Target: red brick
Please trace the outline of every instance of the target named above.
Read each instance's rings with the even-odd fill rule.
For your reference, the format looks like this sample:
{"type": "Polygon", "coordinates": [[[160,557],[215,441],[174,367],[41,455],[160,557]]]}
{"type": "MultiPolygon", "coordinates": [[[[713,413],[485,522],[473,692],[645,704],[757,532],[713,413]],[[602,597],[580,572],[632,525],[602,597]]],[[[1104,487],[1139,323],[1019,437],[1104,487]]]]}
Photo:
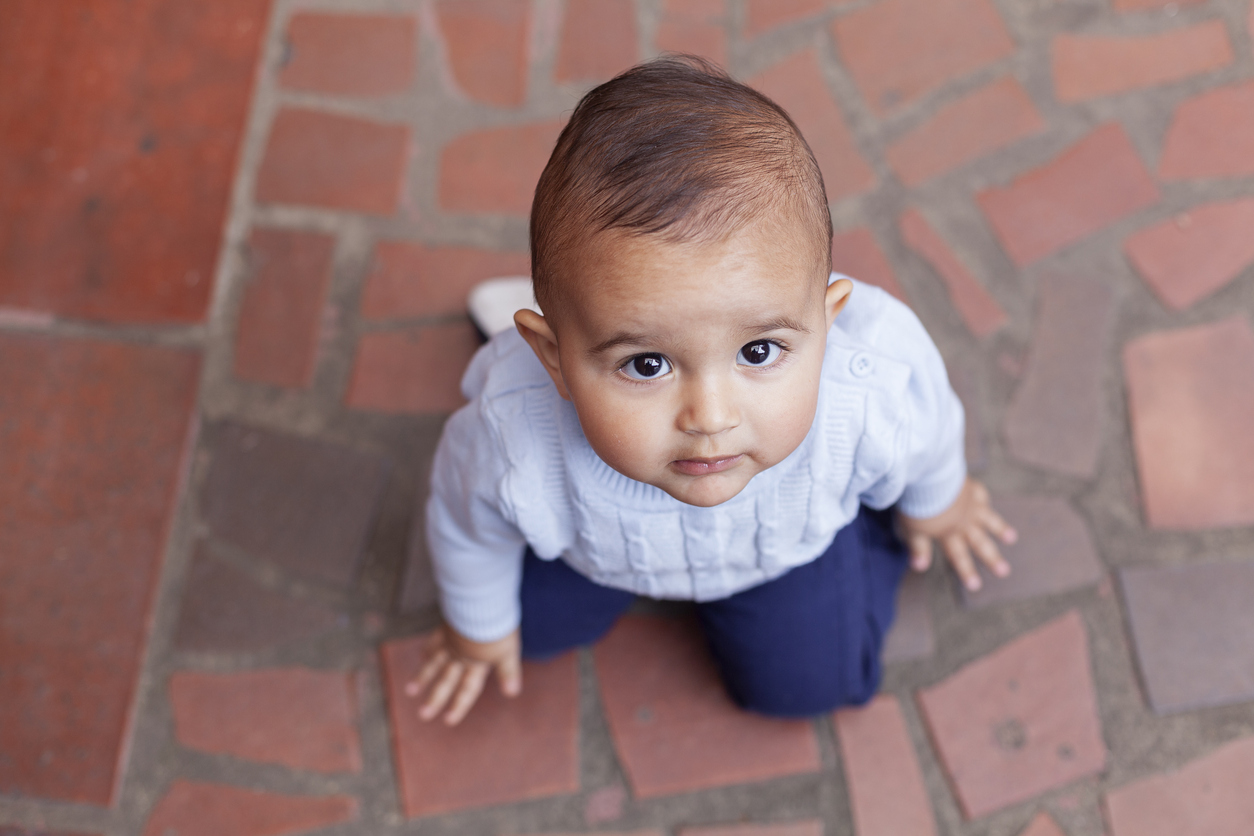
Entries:
{"type": "Polygon", "coordinates": [[[439,21],[453,75],[462,91],[475,100],[509,108],[522,104],[525,99],[529,60],[528,51],[528,35],[531,3],[526,0],[440,0],[436,6],[439,21]]]}
{"type": "Polygon", "coordinates": [[[365,333],[360,338],[346,400],[349,408],[394,413],[450,413],[466,402],[460,391],[460,380],[472,356],[479,346],[479,339],[471,324],[465,323],[395,331],[365,333]]]}
{"type": "Polygon", "coordinates": [[[634,5],[630,0],[568,0],[554,75],[559,82],[572,82],[603,81],[635,64],[639,58],[637,23],[634,5]]]}
{"type": "Polygon", "coordinates": [[[0,334],[0,549],[0,659],[4,659],[4,697],[0,701],[0,781],[5,793],[105,805],[111,802],[125,743],[135,684],[144,652],[152,600],[177,490],[181,487],[200,367],[197,353],[155,346],[0,334]]]}
{"type": "Polygon", "coordinates": [[[1180,834],[1205,834],[1209,836],[1246,836],[1254,819],[1254,795],[1249,790],[1254,783],[1254,737],[1246,737],[1226,744],[1172,772],[1147,777],[1111,791],[1106,795],[1106,806],[1113,836],[1176,836],[1180,834]]]}
{"type": "Polygon", "coordinates": [[[820,16],[831,8],[850,2],[850,0],[748,0],[745,35],[751,37],[781,26],[820,16]]]}
{"type": "Polygon", "coordinates": [[[1230,64],[1233,55],[1225,24],[1217,19],[1193,26],[1149,36],[1119,37],[1067,34],[1055,37],[1052,47],[1052,64],[1055,93],[1060,102],[1075,102],[1176,81],[1230,64]]]}
{"type": "Polygon", "coordinates": [[[142,832],[142,836],[221,836],[228,833],[234,836],[276,836],[313,830],[356,819],[358,810],[357,800],[346,796],[289,796],[223,785],[177,780],[153,809],[142,832]]]}
{"type": "Polygon", "coordinates": [[[1245,315],[1237,314],[1222,320],[1194,327],[1148,334],[1125,345],[1124,365],[1133,435],[1147,521],[1152,528],[1193,529],[1254,524],[1254,407],[1254,334],[1245,315]]]}
{"type": "Polygon", "coordinates": [[[884,289],[903,302],[907,301],[896,275],[871,231],[863,226],[851,230],[835,233],[832,242],[832,256],[833,270],[884,289]]]}
{"type": "Polygon", "coordinates": [[[1041,811],[1034,817],[1026,828],[1018,836],[1067,836],[1048,813],[1041,811]]]}
{"type": "Polygon", "coordinates": [[[1005,187],[989,189],[977,195],[978,202],[1012,260],[1021,267],[1079,241],[1122,218],[1159,201],[1159,191],[1121,126],[1112,123],[1099,128],[1049,163],[1023,175],[1005,187]]]}
{"type": "Polygon", "coordinates": [[[427,246],[415,243],[396,241],[380,243],[376,249],[372,269],[367,278],[361,304],[362,316],[368,319],[381,319],[459,314],[465,312],[468,293],[475,284],[492,277],[530,274],[530,258],[527,252],[500,252],[461,247],[427,246]]]}
{"type": "Polygon", "coordinates": [[[1013,77],[1006,77],[972,93],[939,111],[936,115],[886,149],[886,159],[904,184],[914,186],[1043,130],[1045,123],[1022,86],[1013,77]]]}
{"type": "Polygon", "coordinates": [[[681,828],[679,836],[823,836],[823,822],[815,820],[793,822],[764,824],[753,824],[745,823],[730,825],[718,825],[681,828]]]}
{"type": "Polygon", "coordinates": [[[689,53],[699,55],[725,67],[728,63],[724,0],[663,0],[662,15],[655,34],[656,47],[662,51],[689,53]]]}
{"type": "Polygon", "coordinates": [[[1254,260],[1254,200],[1245,199],[1197,206],[1173,218],[1137,232],[1124,241],[1124,249],[1134,266],[1164,304],[1175,310],[1182,310],[1223,287],[1247,268],[1254,260]]]}
{"type": "Polygon", "coordinates": [[[997,302],[970,272],[919,211],[911,209],[901,215],[900,223],[903,237],[906,244],[920,254],[938,273],[946,285],[951,301],[971,333],[978,338],[986,337],[1003,327],[1007,321],[1007,316],[997,302]]]}
{"type": "Polygon", "coordinates": [[[459,136],[446,145],[442,152],[438,190],[440,207],[453,212],[494,213],[526,216],[530,210],[536,184],[553,148],[564,121],[551,121],[473,132],[459,136]]]}
{"type": "Polygon", "coordinates": [[[396,210],[404,184],[409,135],[407,127],[301,109],[285,108],[274,120],[262,164],[257,176],[256,197],[258,201],[302,204],[387,215],[396,210]]]}
{"type": "Polygon", "coordinates": [[[61,4],[32,0],[0,2],[0,148],[0,305],[106,322],[191,323],[202,321],[209,301],[223,223],[269,5],[266,0],[227,0],[211,3],[147,0],[124,3],[61,4]]]}
{"type": "Polygon", "coordinates": [[[841,58],[859,86],[870,109],[881,115],[913,102],[956,79],[1012,54],[1015,46],[991,0],[930,0],[924,4],[911,0],[883,0],[838,18],[831,24],[841,58]]]}
{"type": "Polygon", "coordinates": [[[890,694],[881,694],[864,707],[841,710],[834,713],[834,724],[844,763],[856,833],[860,836],[895,836],[902,834],[925,836],[936,834],[935,821],[917,757],[898,699],[890,694]]]}
{"type": "Polygon", "coordinates": [[[299,13],[292,17],[287,30],[285,60],[278,74],[278,84],[285,88],[337,95],[369,97],[401,93],[411,89],[416,67],[417,21],[409,16],[318,13],[299,13]]]}
{"type": "Polygon", "coordinates": [[[1178,7],[1198,4],[1205,0],[1113,0],[1113,7],[1118,11],[1135,11],[1152,9],[1157,10],[1169,7],[1178,7]]]}
{"type": "Polygon", "coordinates": [[[966,817],[977,818],[1102,770],[1107,757],[1098,717],[1084,625],[1078,612],[1072,611],[969,664],[936,685],[919,692],[919,701],[939,754],[966,817]]]}
{"type": "Polygon", "coordinates": [[[169,689],[176,739],[184,746],[216,754],[226,754],[243,759],[326,773],[360,771],[362,764],[351,675],[342,672],[316,671],[304,667],[248,671],[221,674],[189,671],[177,672],[171,677],[169,689]]]}
{"type": "Polygon", "coordinates": [[[812,725],[808,722],[780,720],[742,712],[727,697],[702,638],[691,624],[676,619],[625,617],[594,649],[597,676],[612,738],[636,798],[646,798],[816,771],[821,767],[812,725]]]}
{"type": "Polygon", "coordinates": [[[1159,175],[1168,180],[1199,178],[1239,177],[1254,174],[1254,81],[1210,91],[1185,102],[1177,109],[1167,133],[1159,168],[1159,175]]]}
{"type": "Polygon", "coordinates": [[[327,288],[330,282],[334,239],[322,234],[273,229],[256,229],[250,237],[248,248],[250,273],[245,285],[235,344],[234,374],[241,379],[287,387],[305,387],[310,384],[314,370],[327,288]]]}
{"type": "Polygon", "coordinates": [[[400,795],[405,816],[412,817],[577,792],[579,788],[578,719],[579,714],[578,677],[574,653],[544,663],[524,663],[522,694],[511,700],[501,695],[495,678],[489,681],[481,697],[461,724],[452,728],[439,721],[423,722],[416,717],[420,700],[405,696],[404,687],[418,672],[423,660],[424,636],[387,642],[381,648],[387,690],[400,795]]]}
{"type": "Polygon", "coordinates": [[[813,150],[822,172],[829,200],[834,201],[869,190],[877,184],[874,172],[856,148],[852,136],[823,79],[815,50],[809,49],[787,58],[748,82],[773,99],[792,116],[813,150]]]}

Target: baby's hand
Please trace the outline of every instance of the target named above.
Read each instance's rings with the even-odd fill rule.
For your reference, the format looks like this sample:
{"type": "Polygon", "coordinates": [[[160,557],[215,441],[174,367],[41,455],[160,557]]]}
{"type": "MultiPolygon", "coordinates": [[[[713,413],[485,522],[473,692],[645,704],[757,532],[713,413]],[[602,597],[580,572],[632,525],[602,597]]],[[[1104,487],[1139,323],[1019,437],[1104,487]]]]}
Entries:
{"type": "Polygon", "coordinates": [[[925,571],[931,563],[933,538],[939,541],[960,580],[968,590],[975,591],[982,586],[972,552],[999,578],[1010,574],[1010,566],[1001,555],[994,537],[1008,545],[1017,541],[1017,533],[991,508],[988,491],[982,483],[968,478],[954,503],[945,511],[935,517],[920,519],[899,515],[905,530],[912,567],[917,571],[925,571]]]}
{"type": "Polygon", "coordinates": [[[418,713],[420,718],[428,721],[435,718],[448,705],[443,721],[448,725],[456,725],[464,718],[479,696],[490,673],[495,670],[503,695],[513,697],[520,693],[522,685],[520,639],[518,630],[497,641],[483,643],[469,640],[446,625],[432,637],[427,654],[427,660],[417,677],[407,683],[404,690],[408,697],[419,697],[430,685],[430,693],[418,713]]]}

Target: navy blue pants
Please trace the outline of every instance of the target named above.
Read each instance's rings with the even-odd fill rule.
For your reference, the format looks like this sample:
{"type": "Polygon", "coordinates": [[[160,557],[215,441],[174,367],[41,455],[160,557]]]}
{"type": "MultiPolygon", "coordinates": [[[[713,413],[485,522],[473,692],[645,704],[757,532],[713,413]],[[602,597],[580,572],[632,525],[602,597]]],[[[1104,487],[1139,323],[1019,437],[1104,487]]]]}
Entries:
{"type": "MultiPolygon", "coordinates": [[[[792,717],[808,716],[868,701],[878,688],[881,674],[880,648],[894,615],[896,592],[907,563],[906,549],[894,532],[892,511],[879,512],[863,507],[858,517],[839,531],[822,556],[777,578],[723,599],[696,604],[699,620],[728,693],[743,708],[765,714],[792,717]]],[[[633,602],[634,594],[593,583],[560,560],[542,561],[528,549],[525,555],[521,593],[523,655],[545,657],[600,639],[633,602]]]]}

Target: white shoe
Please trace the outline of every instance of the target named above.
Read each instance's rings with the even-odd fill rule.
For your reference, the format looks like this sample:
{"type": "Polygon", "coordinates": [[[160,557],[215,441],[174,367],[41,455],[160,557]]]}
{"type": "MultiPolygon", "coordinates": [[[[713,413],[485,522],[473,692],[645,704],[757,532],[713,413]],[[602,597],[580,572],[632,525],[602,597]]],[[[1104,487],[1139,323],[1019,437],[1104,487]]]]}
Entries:
{"type": "Polygon", "coordinates": [[[525,308],[541,312],[534,299],[531,278],[524,276],[494,278],[486,280],[474,287],[468,296],[468,309],[471,320],[488,339],[514,326],[513,316],[516,311],[525,308]]]}

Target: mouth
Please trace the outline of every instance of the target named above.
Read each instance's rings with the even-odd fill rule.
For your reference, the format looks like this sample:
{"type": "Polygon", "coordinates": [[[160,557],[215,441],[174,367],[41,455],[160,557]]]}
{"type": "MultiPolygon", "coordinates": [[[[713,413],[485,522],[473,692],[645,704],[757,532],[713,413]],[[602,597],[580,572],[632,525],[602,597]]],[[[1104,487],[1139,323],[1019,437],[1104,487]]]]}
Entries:
{"type": "Polygon", "coordinates": [[[742,459],[743,453],[731,456],[700,458],[693,458],[673,461],[672,466],[677,470],[685,475],[696,476],[708,475],[722,472],[736,465],[742,459]]]}

